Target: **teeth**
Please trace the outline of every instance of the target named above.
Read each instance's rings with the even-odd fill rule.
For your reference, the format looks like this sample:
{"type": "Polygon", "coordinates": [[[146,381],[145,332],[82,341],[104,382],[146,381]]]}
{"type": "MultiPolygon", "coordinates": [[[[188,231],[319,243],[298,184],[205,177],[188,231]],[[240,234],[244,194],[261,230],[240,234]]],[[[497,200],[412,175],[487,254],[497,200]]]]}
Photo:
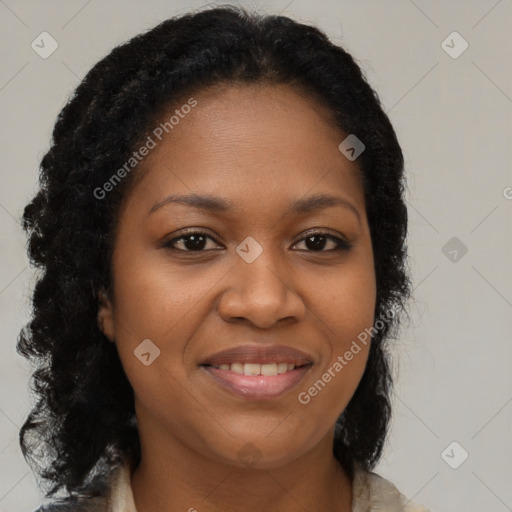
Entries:
{"type": "Polygon", "coordinates": [[[278,365],[275,363],[271,363],[267,364],[263,364],[259,367],[261,367],[261,375],[270,376],[277,375],[278,373],[278,365]]]}
{"type": "Polygon", "coordinates": [[[278,374],[280,374],[285,373],[288,369],[288,364],[286,363],[279,363],[277,366],[277,370],[278,374]]]}
{"type": "Polygon", "coordinates": [[[288,371],[292,371],[295,367],[295,364],[281,363],[264,363],[266,364],[248,363],[244,364],[240,363],[234,363],[230,364],[222,364],[213,367],[223,370],[231,371],[235,373],[249,375],[254,375],[273,376],[284,373],[288,371]]]}
{"type": "Polygon", "coordinates": [[[229,369],[233,372],[240,374],[244,374],[244,365],[240,363],[232,363],[229,369]]]}

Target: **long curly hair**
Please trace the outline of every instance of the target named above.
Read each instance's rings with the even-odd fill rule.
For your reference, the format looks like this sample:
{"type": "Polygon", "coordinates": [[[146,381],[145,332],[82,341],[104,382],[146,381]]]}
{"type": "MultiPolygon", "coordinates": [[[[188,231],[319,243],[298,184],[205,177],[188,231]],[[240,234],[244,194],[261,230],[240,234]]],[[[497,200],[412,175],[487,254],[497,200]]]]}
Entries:
{"type": "Polygon", "coordinates": [[[282,16],[262,15],[229,5],[197,11],[167,20],[115,48],[89,71],[56,119],[51,144],[40,165],[40,189],[23,211],[23,227],[27,234],[29,259],[39,272],[33,294],[31,319],[19,334],[17,351],[32,362],[34,369],[30,384],[36,402],[20,431],[20,444],[25,458],[46,488],[46,498],[62,493],[74,497],[91,497],[100,493],[96,484],[128,455],[140,461],[140,446],[134,410],[134,394],[122,367],[115,345],[107,340],[97,324],[99,290],[111,290],[112,279],[111,256],[121,201],[136,174],[136,169],[102,199],[93,192],[102,187],[129,158],[167,107],[186,94],[218,83],[256,83],[292,85],[327,105],[344,134],[355,134],[366,146],[356,162],[363,178],[366,207],[374,255],[377,290],[375,317],[384,320],[382,327],[373,331],[366,369],[352,399],[336,423],[333,452],[350,476],[355,463],[370,471],[381,456],[391,414],[390,395],[393,381],[389,356],[384,343],[399,326],[399,317],[388,312],[404,310],[410,291],[406,254],[407,213],[404,197],[405,184],[403,155],[393,128],[381,104],[353,57],[318,29],[282,16]]]}

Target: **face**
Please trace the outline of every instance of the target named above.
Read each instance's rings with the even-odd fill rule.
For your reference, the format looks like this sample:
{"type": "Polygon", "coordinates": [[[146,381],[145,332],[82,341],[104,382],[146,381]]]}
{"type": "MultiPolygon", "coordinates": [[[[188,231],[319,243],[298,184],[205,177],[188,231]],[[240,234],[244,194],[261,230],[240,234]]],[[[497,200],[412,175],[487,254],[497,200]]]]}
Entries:
{"type": "MultiPolygon", "coordinates": [[[[115,343],[127,376],[133,388],[139,429],[152,430],[152,438],[162,444],[176,442],[203,456],[236,466],[244,465],[243,451],[257,452],[258,467],[268,469],[296,460],[326,439],[356,389],[365,368],[369,347],[361,344],[351,358],[345,356],[360,333],[373,325],[376,294],[373,256],[362,185],[356,161],[349,161],[337,148],[347,135],[337,129],[327,109],[289,86],[233,85],[211,88],[194,95],[195,107],[181,110],[178,123],[161,138],[146,156],[133,187],[125,196],[118,223],[113,256],[113,293],[98,309],[103,332],[115,343]],[[293,370],[273,376],[239,375],[239,366],[213,368],[202,365],[218,352],[243,346],[253,349],[281,346],[301,351],[305,359],[293,370]],[[217,199],[204,205],[172,201],[168,198],[191,194],[217,199]],[[311,196],[334,196],[333,202],[311,201],[311,196]]],[[[286,352],[277,350],[259,366],[242,367],[243,373],[273,373],[286,352]]],[[[222,364],[242,359],[252,351],[244,350],[222,364]]]]}

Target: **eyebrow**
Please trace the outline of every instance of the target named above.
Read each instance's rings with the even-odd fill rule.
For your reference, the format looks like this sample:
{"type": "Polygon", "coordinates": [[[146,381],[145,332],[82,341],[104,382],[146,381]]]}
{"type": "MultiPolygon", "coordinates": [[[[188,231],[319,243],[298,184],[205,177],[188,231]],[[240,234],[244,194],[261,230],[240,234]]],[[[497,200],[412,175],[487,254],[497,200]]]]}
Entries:
{"type": "MultiPolygon", "coordinates": [[[[150,210],[148,215],[169,204],[181,204],[212,213],[221,212],[227,212],[234,206],[231,202],[223,198],[209,195],[202,195],[194,194],[182,195],[172,194],[154,204],[150,210]]],[[[286,214],[304,214],[336,206],[345,208],[351,210],[361,222],[360,214],[353,204],[343,198],[326,194],[317,194],[298,199],[291,204],[287,210],[286,214]]]]}

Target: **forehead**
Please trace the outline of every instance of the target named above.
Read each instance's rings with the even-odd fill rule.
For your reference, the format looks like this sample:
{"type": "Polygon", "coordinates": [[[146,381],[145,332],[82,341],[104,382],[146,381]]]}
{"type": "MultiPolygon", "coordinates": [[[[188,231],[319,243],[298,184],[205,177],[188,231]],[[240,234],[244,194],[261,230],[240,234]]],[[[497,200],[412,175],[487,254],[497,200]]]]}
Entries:
{"type": "Polygon", "coordinates": [[[137,171],[138,195],[147,195],[149,201],[159,201],[164,193],[173,193],[178,190],[187,193],[208,193],[223,196],[230,196],[242,202],[249,197],[259,196],[262,201],[279,201],[290,196],[299,197],[308,193],[341,192],[358,200],[364,200],[359,167],[340,153],[338,146],[346,136],[336,125],[332,112],[305,92],[287,85],[249,85],[219,84],[181,98],[161,114],[150,134],[156,144],[137,171]],[[183,105],[196,103],[194,107],[184,109],[183,105]]]}

